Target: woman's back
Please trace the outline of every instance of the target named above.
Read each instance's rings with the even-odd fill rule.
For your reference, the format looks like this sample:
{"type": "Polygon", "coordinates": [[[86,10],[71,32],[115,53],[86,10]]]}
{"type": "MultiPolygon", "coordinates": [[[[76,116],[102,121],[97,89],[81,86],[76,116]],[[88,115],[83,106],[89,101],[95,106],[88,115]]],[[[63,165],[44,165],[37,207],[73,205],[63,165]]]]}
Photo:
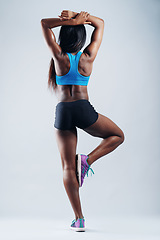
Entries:
{"type": "Polygon", "coordinates": [[[80,99],[85,99],[89,100],[87,89],[87,87],[92,70],[93,66],[93,62],[90,61],[87,54],[83,53],[79,56],[77,63],[77,70],[80,75],[81,80],[80,82],[80,78],[77,82],[72,78],[72,82],[70,81],[67,85],[67,80],[68,82],[70,76],[68,75],[71,69],[71,64],[74,64],[72,63],[70,58],[72,58],[72,61],[75,61],[74,57],[80,52],[76,53],[71,53],[67,54],[67,53],[60,56],[55,63],[55,69],[57,85],[57,96],[59,101],[74,101],[80,99]],[[83,78],[81,75],[84,76],[84,81],[83,78]],[[74,82],[73,83],[73,84],[70,83],[74,82]]]}
{"type": "Polygon", "coordinates": [[[94,59],[95,59],[101,43],[103,35],[104,27],[104,23],[103,19],[93,16],[87,14],[83,12],[79,13],[80,14],[74,13],[72,14],[77,16],[73,19],[65,16],[70,15],[70,11],[67,10],[62,12],[60,17],[61,21],[57,18],[53,19],[43,19],[41,20],[44,36],[49,47],[52,53],[52,58],[53,56],[49,73],[49,81],[48,79],[49,86],[53,86],[59,101],[67,102],[74,101],[81,99],[85,99],[89,100],[87,89],[87,85],[92,71],[94,59]],[[81,50],[85,43],[86,37],[86,32],[84,24],[88,24],[94,27],[93,32],[91,36],[91,42],[84,50],[80,55],[80,50],[81,50]],[[56,27],[61,25],[59,36],[59,45],[56,41],[54,33],[51,30],[51,28],[56,27]],[[76,55],[80,57],[76,61],[76,55]]]}

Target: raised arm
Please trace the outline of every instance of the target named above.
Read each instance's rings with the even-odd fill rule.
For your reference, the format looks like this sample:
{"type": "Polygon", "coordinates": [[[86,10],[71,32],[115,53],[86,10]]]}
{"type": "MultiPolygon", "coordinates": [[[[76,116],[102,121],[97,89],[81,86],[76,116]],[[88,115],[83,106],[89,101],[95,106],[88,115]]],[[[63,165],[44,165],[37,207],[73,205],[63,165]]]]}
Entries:
{"type": "Polygon", "coordinates": [[[63,20],[60,16],[60,18],[47,18],[41,19],[41,25],[43,34],[47,44],[52,53],[53,58],[56,59],[60,56],[61,52],[61,47],[57,44],[55,36],[51,29],[52,28],[53,28],[64,25],[72,25],[83,24],[92,23],[86,21],[88,17],[89,14],[85,12],[81,12],[77,17],[76,19],[73,18],[71,18],[75,16],[75,13],[74,16],[71,14],[69,18],[66,19],[64,16],[63,20]]]}
{"type": "Polygon", "coordinates": [[[86,23],[95,28],[91,36],[91,40],[89,45],[85,48],[83,52],[87,54],[90,60],[93,62],[96,56],[102,41],[103,34],[104,30],[104,20],[98,17],[90,15],[89,13],[85,12],[81,12],[79,13],[67,10],[63,10],[60,17],[61,19],[65,19],[67,20],[73,18],[75,22],[75,25],[79,24],[79,22],[82,17],[82,13],[84,13],[86,17],[86,23]]]}
{"type": "Polygon", "coordinates": [[[92,23],[88,25],[90,25],[94,27],[94,29],[91,36],[90,44],[85,48],[83,52],[87,54],[92,62],[93,62],[96,56],[102,41],[104,29],[104,20],[95,16],[89,15],[88,19],[86,20],[92,23]]]}
{"type": "Polygon", "coordinates": [[[93,16],[89,16],[91,17],[87,20],[92,22],[92,26],[96,27],[95,28],[92,34],[90,43],[84,50],[84,52],[88,54],[90,58],[91,61],[93,62],[96,56],[102,41],[103,34],[104,30],[104,21],[101,19],[99,19],[93,16]]]}
{"type": "Polygon", "coordinates": [[[104,29],[104,23],[103,19],[93,16],[86,12],[82,11],[79,13],[74,12],[67,10],[65,10],[61,12],[61,16],[58,17],[60,18],[49,18],[41,19],[41,23],[43,34],[47,44],[50,49],[52,53],[53,58],[58,58],[61,53],[61,47],[56,43],[56,39],[54,34],[51,30],[51,28],[53,28],[64,25],[71,25],[88,24],[94,27],[95,28],[92,34],[90,44],[85,48],[83,52],[87,54],[89,59],[92,61],[94,61],[101,43],[104,29]]]}
{"type": "MultiPolygon", "coordinates": [[[[64,14],[63,17],[59,16],[59,18],[47,18],[41,19],[41,24],[42,26],[50,28],[50,29],[53,28],[64,25],[70,25],[85,24],[89,24],[92,22],[90,21],[86,21],[88,18],[89,14],[86,12],[81,11],[83,12],[79,13],[79,14],[74,12],[73,14],[66,18],[64,14]],[[75,20],[76,18],[76,22],[75,20]]],[[[67,11],[70,12],[72,11],[67,11]]]]}

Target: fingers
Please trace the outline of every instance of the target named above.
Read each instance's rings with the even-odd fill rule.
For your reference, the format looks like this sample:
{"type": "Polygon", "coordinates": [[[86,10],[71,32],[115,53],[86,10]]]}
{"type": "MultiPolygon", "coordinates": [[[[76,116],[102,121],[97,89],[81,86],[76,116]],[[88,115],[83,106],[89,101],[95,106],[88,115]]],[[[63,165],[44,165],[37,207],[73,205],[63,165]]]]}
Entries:
{"type": "Polygon", "coordinates": [[[86,22],[83,24],[91,24],[91,22],[86,22]]]}
{"type": "Polygon", "coordinates": [[[80,13],[83,17],[88,18],[90,14],[88,12],[82,11],[80,13]]]}
{"type": "Polygon", "coordinates": [[[69,19],[69,17],[59,16],[58,17],[66,19],[69,19]]]}
{"type": "Polygon", "coordinates": [[[60,15],[67,17],[68,15],[68,13],[63,13],[60,15]]]}
{"type": "Polygon", "coordinates": [[[69,13],[69,11],[67,10],[63,10],[61,13],[61,15],[67,17],[69,13]]]}
{"type": "Polygon", "coordinates": [[[68,14],[65,14],[61,13],[61,17],[68,17],[68,14]]]}
{"type": "Polygon", "coordinates": [[[67,13],[62,13],[61,11],[61,15],[58,15],[58,17],[62,20],[68,20],[69,18],[69,17],[67,13]]]}
{"type": "MultiPolygon", "coordinates": [[[[80,18],[84,19],[82,20],[82,24],[84,20],[84,23],[85,24],[90,24],[92,23],[88,21],[87,23],[87,21],[85,23],[85,20],[89,19],[88,18],[90,15],[88,12],[82,11],[78,14],[78,16],[79,14],[78,19],[82,19],[80,18]]],[[[58,16],[60,19],[61,20],[67,20],[71,18],[71,15],[69,10],[64,10],[60,13],[62,14],[58,16]]]]}
{"type": "Polygon", "coordinates": [[[59,17],[61,21],[68,20],[71,18],[67,18],[59,16],[59,17]]]}
{"type": "Polygon", "coordinates": [[[70,14],[71,16],[70,12],[72,12],[68,10],[64,10],[61,12],[61,16],[58,17],[62,20],[69,20],[71,18],[70,14]]]}

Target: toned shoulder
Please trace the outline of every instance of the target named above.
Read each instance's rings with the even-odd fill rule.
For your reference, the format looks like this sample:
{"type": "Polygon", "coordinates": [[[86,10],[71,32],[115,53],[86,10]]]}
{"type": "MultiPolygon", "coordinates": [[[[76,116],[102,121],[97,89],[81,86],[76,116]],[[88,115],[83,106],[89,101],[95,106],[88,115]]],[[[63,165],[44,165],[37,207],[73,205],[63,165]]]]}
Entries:
{"type": "Polygon", "coordinates": [[[83,52],[82,53],[80,59],[80,60],[85,62],[88,63],[92,63],[93,62],[89,55],[87,53],[83,52]]]}
{"type": "Polygon", "coordinates": [[[86,76],[90,76],[92,71],[93,66],[93,62],[90,58],[90,56],[86,53],[82,52],[82,53],[79,60],[79,65],[78,63],[79,70],[82,75],[84,74],[86,76]]]}

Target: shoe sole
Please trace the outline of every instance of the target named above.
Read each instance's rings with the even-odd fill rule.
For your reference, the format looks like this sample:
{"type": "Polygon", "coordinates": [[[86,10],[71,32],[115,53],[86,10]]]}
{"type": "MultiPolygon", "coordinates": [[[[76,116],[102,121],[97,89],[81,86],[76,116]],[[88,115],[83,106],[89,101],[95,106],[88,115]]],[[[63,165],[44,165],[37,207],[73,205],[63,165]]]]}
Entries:
{"type": "Polygon", "coordinates": [[[77,165],[78,177],[79,185],[81,188],[81,156],[82,155],[78,154],[78,158],[77,162],[78,161],[77,165]]]}
{"type": "Polygon", "coordinates": [[[85,228],[80,228],[70,227],[70,229],[75,231],[78,232],[84,232],[85,230],[85,228]]]}

